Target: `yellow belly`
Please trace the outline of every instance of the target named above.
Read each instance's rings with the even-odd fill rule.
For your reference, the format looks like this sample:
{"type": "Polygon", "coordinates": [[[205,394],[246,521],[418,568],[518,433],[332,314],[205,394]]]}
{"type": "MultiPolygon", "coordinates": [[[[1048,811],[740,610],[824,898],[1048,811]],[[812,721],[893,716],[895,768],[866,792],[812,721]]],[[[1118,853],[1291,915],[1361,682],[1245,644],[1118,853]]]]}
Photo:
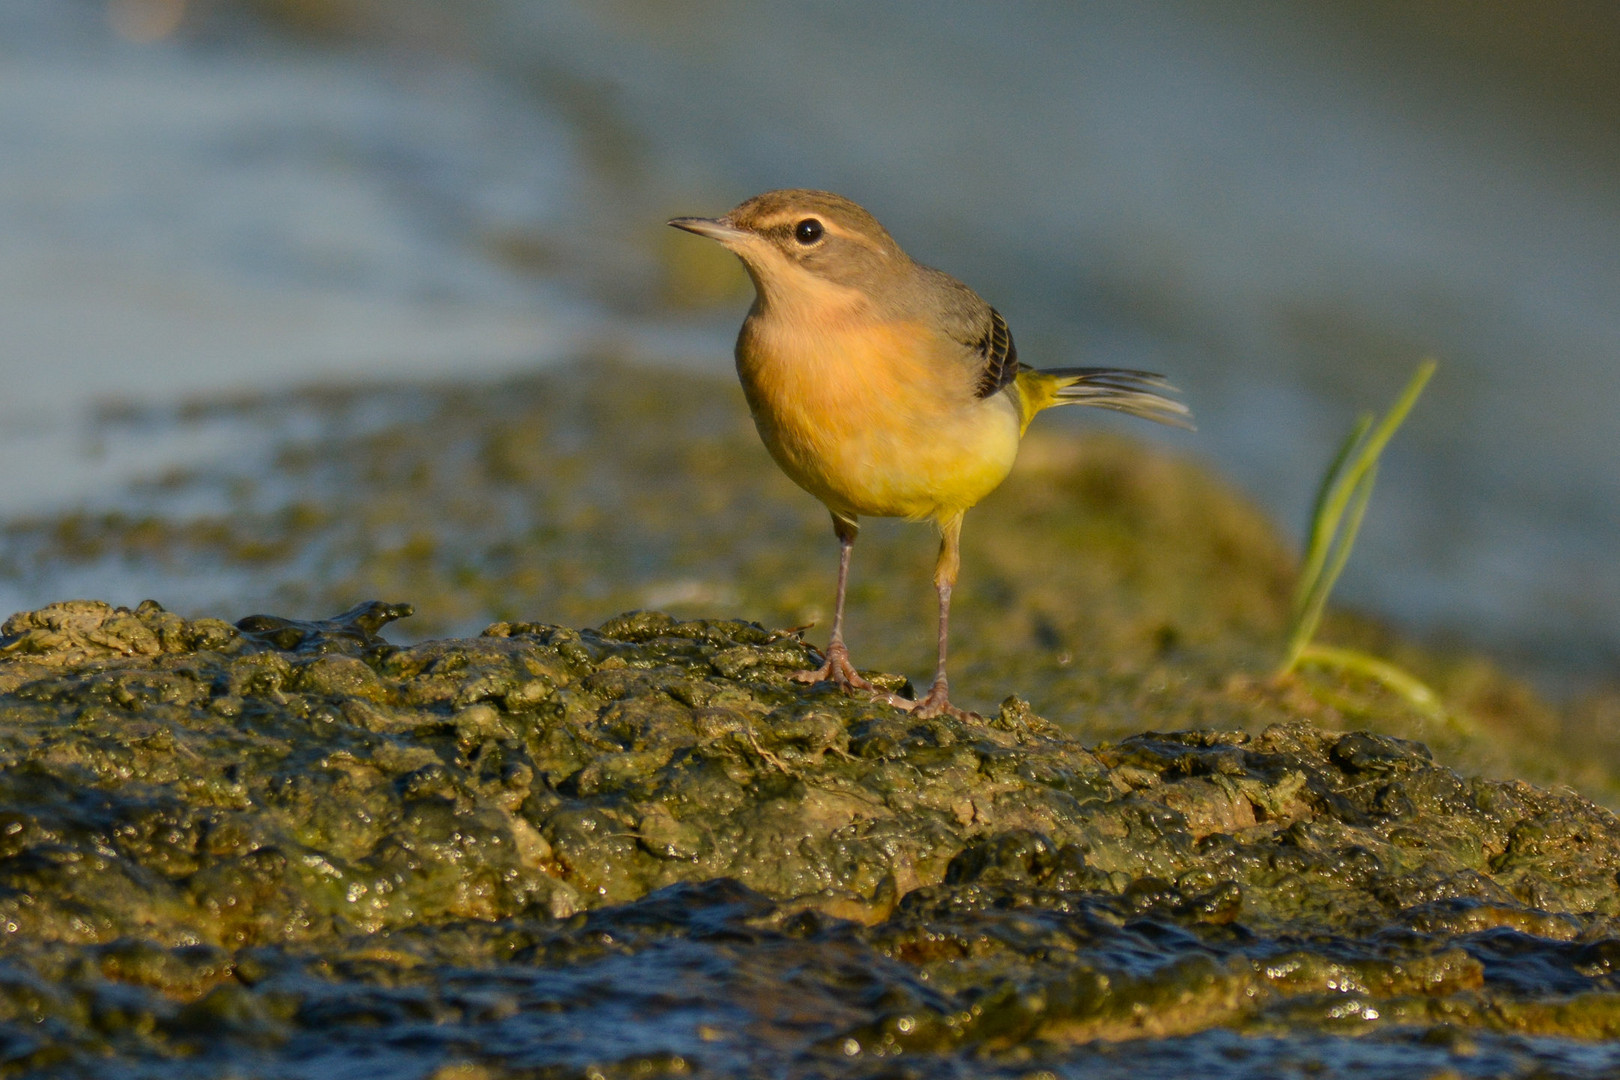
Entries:
{"type": "Polygon", "coordinates": [[[738,370],[761,437],[777,463],[796,482],[838,514],[946,519],[971,507],[996,488],[1012,468],[1021,434],[1017,404],[1004,392],[983,400],[975,397],[971,369],[956,358],[938,354],[950,347],[908,323],[858,323],[822,328],[809,335],[790,325],[752,317],[744,326],[737,348],[738,370]]]}

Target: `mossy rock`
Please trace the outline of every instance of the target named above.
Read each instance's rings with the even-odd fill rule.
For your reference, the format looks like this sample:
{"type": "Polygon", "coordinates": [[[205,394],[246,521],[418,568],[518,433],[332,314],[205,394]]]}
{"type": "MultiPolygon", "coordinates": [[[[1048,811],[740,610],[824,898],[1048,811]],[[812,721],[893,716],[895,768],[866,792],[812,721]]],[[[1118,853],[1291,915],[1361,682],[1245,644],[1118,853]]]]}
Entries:
{"type": "MultiPolygon", "coordinates": [[[[876,1075],[898,1060],[915,1076],[1078,1068],[1183,1050],[1218,1075],[1306,1075],[1302,1046],[1329,1062],[1350,1063],[1374,1040],[1393,1075],[1507,1054],[1620,1068],[1601,1040],[1620,1037],[1620,822],[1577,794],[1454,774],[1415,742],[1290,720],[1261,730],[1151,732],[1088,748],[1011,698],[985,720],[926,719],[786,678],[816,658],[800,639],[749,623],[628,614],[592,630],[502,622],[478,637],[394,647],[377,635],[406,605],[364,605],[326,622],[185,620],[149,603],[133,610],[75,601],[12,617],[0,646],[0,1055],[14,1074],[41,1068],[93,1075],[179,1067],[210,1076],[247,1061],[271,1074],[414,1044],[419,1075],[557,1074],[876,1075]]],[[[1234,683],[1228,707],[1242,710],[1253,688],[1234,683]]]]}

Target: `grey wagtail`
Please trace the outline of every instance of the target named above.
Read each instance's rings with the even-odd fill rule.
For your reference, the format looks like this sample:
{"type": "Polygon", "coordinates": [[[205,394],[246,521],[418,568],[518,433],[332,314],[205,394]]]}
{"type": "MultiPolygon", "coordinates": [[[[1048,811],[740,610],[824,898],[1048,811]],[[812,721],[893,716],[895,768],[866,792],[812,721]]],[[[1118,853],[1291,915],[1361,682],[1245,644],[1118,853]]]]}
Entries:
{"type": "Polygon", "coordinates": [[[999,485],[1011,470],[1023,432],[1039,411],[1065,403],[1097,406],[1190,428],[1190,413],[1159,374],[1112,368],[1031,369],[1020,364],[1007,323],[998,312],[958,279],[913,261],[866,209],[836,194],[811,190],[777,190],[758,195],[718,218],[676,217],[669,225],[716,240],[741,259],[757,291],[734,348],[737,368],[759,435],[786,475],[828,507],[840,548],[835,611],[823,666],[793,676],[804,683],[830,680],[843,689],[864,691],[924,717],[966,714],[949,703],[946,660],[950,598],[959,570],[959,538],[964,514],[999,485]],[[844,602],[851,553],[861,515],[934,521],[942,538],[934,579],[938,597],[938,660],[929,694],[916,703],[880,692],[853,667],[843,637],[844,602]]]}

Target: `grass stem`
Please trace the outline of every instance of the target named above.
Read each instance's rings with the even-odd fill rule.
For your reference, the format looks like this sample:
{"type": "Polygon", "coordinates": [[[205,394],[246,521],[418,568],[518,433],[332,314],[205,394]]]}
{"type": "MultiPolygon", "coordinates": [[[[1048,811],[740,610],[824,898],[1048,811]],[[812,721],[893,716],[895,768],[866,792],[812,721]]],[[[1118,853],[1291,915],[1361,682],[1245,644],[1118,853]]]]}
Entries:
{"type": "Polygon", "coordinates": [[[1432,359],[1421,363],[1393,406],[1380,420],[1366,414],[1358,419],[1324,476],[1315,500],[1300,578],[1293,599],[1291,624],[1280,675],[1291,673],[1305,660],[1360,671],[1397,690],[1425,710],[1439,707],[1437,696],[1422,683],[1389,664],[1359,653],[1311,645],[1332,591],[1350,555],[1376,481],[1380,455],[1417,400],[1437,366],[1432,359]]]}

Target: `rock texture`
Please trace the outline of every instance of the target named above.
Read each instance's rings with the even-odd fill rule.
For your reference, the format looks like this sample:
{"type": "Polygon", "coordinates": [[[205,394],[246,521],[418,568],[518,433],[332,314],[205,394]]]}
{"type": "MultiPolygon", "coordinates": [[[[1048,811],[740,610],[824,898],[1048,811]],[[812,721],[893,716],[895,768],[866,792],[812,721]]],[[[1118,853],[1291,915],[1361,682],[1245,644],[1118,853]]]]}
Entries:
{"type": "Polygon", "coordinates": [[[396,1075],[939,1075],[1199,1068],[1215,1076],[1306,1075],[1325,1064],[1396,1077],[1448,1067],[1457,1075],[1605,1075],[1619,1060],[1620,998],[1620,822],[1580,796],[1453,774],[1411,741],[1282,722],[1256,735],[1212,730],[1149,733],[1087,749],[1011,699],[984,721],[925,720],[785,679],[814,658],[801,641],[748,624],[629,614],[591,631],[502,622],[480,637],[393,648],[377,634],[409,607],[369,603],[327,622],[185,620],[150,603],[132,611],[78,601],[12,617],[0,643],[0,1058],[13,1073],[213,1075],[246,1065],[265,1075],[335,1074],[357,1057],[396,1075]]]}

